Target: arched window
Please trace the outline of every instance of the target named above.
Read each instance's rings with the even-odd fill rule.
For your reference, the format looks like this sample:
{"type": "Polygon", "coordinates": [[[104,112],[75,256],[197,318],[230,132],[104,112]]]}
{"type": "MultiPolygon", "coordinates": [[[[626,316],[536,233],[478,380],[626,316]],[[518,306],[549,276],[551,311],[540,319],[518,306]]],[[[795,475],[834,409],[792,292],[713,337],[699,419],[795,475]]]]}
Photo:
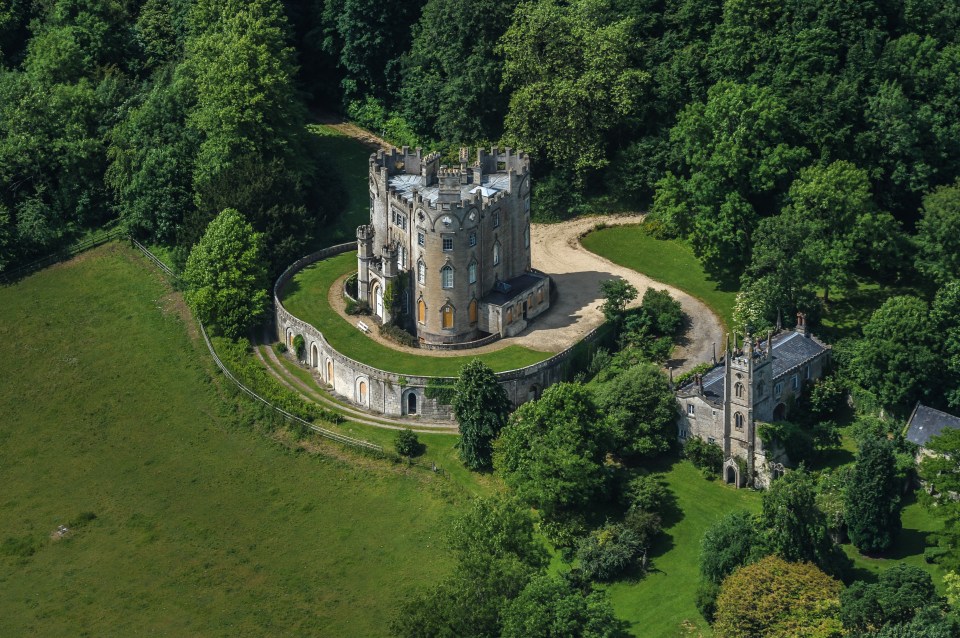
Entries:
{"type": "Polygon", "coordinates": [[[494,245],[493,250],[493,264],[497,266],[500,262],[500,244],[498,240],[494,245]]]}
{"type": "Polygon", "coordinates": [[[738,431],[743,429],[744,419],[741,413],[737,412],[735,415],[735,427],[738,431]]]}
{"type": "Polygon", "coordinates": [[[358,385],[358,403],[365,405],[367,396],[367,386],[365,381],[360,381],[358,385]]]}
{"type": "Polygon", "coordinates": [[[530,228],[528,225],[525,230],[524,237],[525,247],[529,248],[530,244],[530,228]]]}
{"type": "Polygon", "coordinates": [[[473,262],[469,264],[468,272],[469,274],[469,283],[476,283],[477,279],[477,262],[473,262]]]}
{"type": "Polygon", "coordinates": [[[738,382],[735,386],[735,396],[738,398],[743,398],[744,388],[743,384],[738,382]]]}
{"type": "Polygon", "coordinates": [[[426,323],[426,304],[422,298],[417,301],[417,319],[419,323],[426,323]]]}
{"type": "Polygon", "coordinates": [[[334,366],[332,360],[328,360],[326,365],[327,369],[327,381],[330,385],[334,385],[334,366]]]}
{"type": "Polygon", "coordinates": [[[425,264],[422,260],[418,261],[417,268],[417,279],[419,284],[425,284],[425,278],[426,268],[425,264]]]}
{"type": "Polygon", "coordinates": [[[473,299],[470,303],[468,311],[469,313],[469,319],[471,324],[476,323],[478,319],[478,303],[476,299],[473,299]]]}
{"type": "Polygon", "coordinates": [[[454,308],[448,304],[443,307],[441,311],[442,317],[442,327],[445,329],[452,329],[454,326],[454,308]]]}
{"type": "Polygon", "coordinates": [[[453,288],[454,282],[454,269],[449,265],[445,265],[441,270],[441,277],[442,287],[446,289],[453,288]]]}
{"type": "Polygon", "coordinates": [[[507,324],[512,323],[513,320],[513,316],[512,307],[508,307],[506,311],[506,322],[507,324]]]}

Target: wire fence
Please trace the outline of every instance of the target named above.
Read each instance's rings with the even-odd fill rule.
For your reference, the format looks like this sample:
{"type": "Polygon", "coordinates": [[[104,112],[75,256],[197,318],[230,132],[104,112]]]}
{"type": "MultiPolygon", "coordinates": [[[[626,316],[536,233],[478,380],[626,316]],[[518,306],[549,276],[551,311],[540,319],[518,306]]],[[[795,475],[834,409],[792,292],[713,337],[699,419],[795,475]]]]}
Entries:
{"type": "MultiPolygon", "coordinates": [[[[288,420],[312,431],[325,438],[353,447],[382,454],[384,450],[381,446],[368,441],[340,434],[317,425],[299,417],[275,405],[255,392],[235,377],[217,354],[203,323],[197,320],[204,341],[214,361],[223,374],[242,392],[251,398],[273,410],[288,420]]],[[[131,237],[132,244],[138,249],[163,272],[175,281],[179,283],[179,276],[141,243],[131,237]]]]}
{"type": "Polygon", "coordinates": [[[68,259],[81,253],[111,241],[122,238],[125,232],[123,228],[117,227],[109,231],[74,244],[57,252],[6,272],[0,273],[0,284],[11,284],[36,271],[68,259]]]}

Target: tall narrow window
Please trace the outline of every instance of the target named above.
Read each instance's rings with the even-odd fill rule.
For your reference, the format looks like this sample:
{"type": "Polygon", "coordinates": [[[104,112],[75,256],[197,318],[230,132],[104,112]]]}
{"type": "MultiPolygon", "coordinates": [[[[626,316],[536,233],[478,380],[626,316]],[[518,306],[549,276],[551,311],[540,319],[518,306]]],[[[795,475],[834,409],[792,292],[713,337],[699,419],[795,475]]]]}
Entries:
{"type": "Polygon", "coordinates": [[[423,261],[418,261],[417,268],[417,279],[419,284],[425,284],[425,277],[426,269],[425,265],[423,261]]]}
{"type": "Polygon", "coordinates": [[[476,283],[477,279],[477,262],[472,262],[469,266],[468,270],[469,274],[469,283],[476,283]]]}
{"type": "Polygon", "coordinates": [[[453,307],[449,305],[444,306],[442,310],[442,327],[445,329],[452,329],[454,325],[454,311],[453,307]]]}
{"type": "Polygon", "coordinates": [[[478,303],[476,299],[473,299],[470,304],[468,309],[469,313],[469,319],[471,324],[477,323],[478,317],[478,303]]]}
{"type": "Polygon", "coordinates": [[[423,246],[425,245],[425,233],[421,232],[418,232],[417,237],[417,241],[418,245],[422,247],[423,246]]]}
{"type": "Polygon", "coordinates": [[[397,253],[398,257],[398,270],[406,270],[406,262],[407,252],[405,246],[399,244],[397,253]]]}
{"type": "Polygon", "coordinates": [[[735,427],[738,431],[743,429],[744,421],[743,415],[738,412],[735,415],[735,427]]]}
{"type": "Polygon", "coordinates": [[[493,249],[493,264],[497,266],[500,262],[500,242],[495,242],[493,249]]]}
{"type": "Polygon", "coordinates": [[[447,265],[441,269],[441,273],[442,287],[446,289],[449,288],[453,288],[454,284],[454,271],[452,267],[447,265]]]}
{"type": "Polygon", "coordinates": [[[743,398],[744,388],[743,384],[738,382],[735,387],[735,394],[737,398],[743,398]]]}
{"type": "Polygon", "coordinates": [[[426,323],[426,306],[424,301],[422,298],[418,300],[417,307],[417,319],[419,323],[426,323]]]}
{"type": "Polygon", "coordinates": [[[477,237],[476,232],[471,232],[469,236],[469,244],[472,248],[473,247],[477,245],[477,237]]]}
{"type": "Polygon", "coordinates": [[[524,240],[525,246],[529,248],[530,244],[530,228],[528,225],[525,230],[524,236],[524,240]]]}
{"type": "Polygon", "coordinates": [[[496,228],[500,226],[500,211],[498,210],[493,213],[493,227],[496,228]]]}

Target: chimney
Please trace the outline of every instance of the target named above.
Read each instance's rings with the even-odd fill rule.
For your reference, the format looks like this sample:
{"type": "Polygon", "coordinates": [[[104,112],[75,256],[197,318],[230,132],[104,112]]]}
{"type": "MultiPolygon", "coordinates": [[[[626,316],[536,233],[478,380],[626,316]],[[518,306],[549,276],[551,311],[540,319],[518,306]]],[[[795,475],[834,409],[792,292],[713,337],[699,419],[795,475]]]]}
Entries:
{"type": "Polygon", "coordinates": [[[795,330],[796,332],[801,334],[804,336],[809,336],[809,331],[806,320],[806,315],[802,312],[797,312],[797,324],[795,330]]]}

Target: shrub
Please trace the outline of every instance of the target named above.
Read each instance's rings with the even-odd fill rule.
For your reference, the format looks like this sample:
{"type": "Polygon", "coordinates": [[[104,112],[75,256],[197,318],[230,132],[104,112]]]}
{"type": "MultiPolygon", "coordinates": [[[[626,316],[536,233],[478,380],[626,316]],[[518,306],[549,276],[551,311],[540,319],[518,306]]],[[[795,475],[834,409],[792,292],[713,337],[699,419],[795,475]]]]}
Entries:
{"type": "Polygon", "coordinates": [[[704,441],[698,437],[692,437],[685,442],[683,449],[683,454],[688,459],[698,468],[713,475],[718,475],[722,469],[723,461],[723,451],[721,447],[715,443],[711,443],[704,441]]]}
{"type": "Polygon", "coordinates": [[[346,302],[345,310],[348,315],[370,315],[370,307],[368,303],[362,300],[356,302],[348,299],[346,302]]]}
{"type": "Polygon", "coordinates": [[[293,344],[294,349],[296,356],[298,360],[302,360],[304,355],[305,349],[305,340],[303,336],[298,334],[294,337],[293,344]]]}
{"type": "Polygon", "coordinates": [[[593,532],[579,543],[576,555],[583,573],[586,578],[602,581],[608,581],[618,576],[634,565],[637,558],[644,549],[643,539],[632,529],[623,524],[609,524],[593,532]]]}
{"type": "Polygon", "coordinates": [[[663,336],[671,336],[676,334],[683,325],[683,313],[681,303],[674,299],[667,290],[656,290],[648,287],[642,298],[641,311],[651,329],[656,333],[663,336]]]}
{"type": "Polygon", "coordinates": [[[417,456],[422,453],[422,446],[416,434],[411,429],[407,428],[397,432],[394,442],[394,446],[397,453],[402,456],[409,457],[417,456]]]}
{"type": "Polygon", "coordinates": [[[286,344],[283,342],[278,342],[273,345],[276,353],[281,355],[286,353],[288,349],[286,344]]]}
{"type": "Polygon", "coordinates": [[[390,324],[380,325],[380,335],[395,342],[408,347],[414,347],[418,346],[416,338],[412,334],[400,327],[390,324]]]}
{"type": "Polygon", "coordinates": [[[716,601],[720,591],[720,586],[710,581],[701,581],[697,588],[695,596],[695,603],[698,610],[707,622],[713,623],[716,611],[716,601]]]}
{"type": "Polygon", "coordinates": [[[628,505],[631,509],[638,509],[656,513],[662,512],[663,508],[670,496],[670,491],[660,474],[647,474],[633,478],[629,483],[626,490],[628,505]]]}

